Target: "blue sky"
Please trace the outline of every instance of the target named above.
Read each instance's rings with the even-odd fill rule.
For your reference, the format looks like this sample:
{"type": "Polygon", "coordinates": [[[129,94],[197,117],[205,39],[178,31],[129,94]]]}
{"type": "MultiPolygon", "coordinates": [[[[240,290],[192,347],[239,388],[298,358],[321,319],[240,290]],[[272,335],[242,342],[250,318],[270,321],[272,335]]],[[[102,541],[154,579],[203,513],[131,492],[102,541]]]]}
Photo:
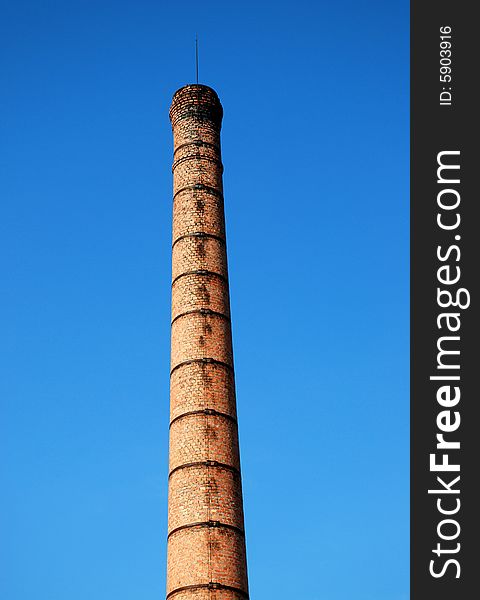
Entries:
{"type": "Polygon", "coordinates": [[[408,7],[407,1],[226,2],[1,1],[0,193],[1,451],[1,596],[7,600],[155,600],[164,597],[167,483],[172,140],[168,112],[173,91],[194,79],[194,33],[200,38],[200,81],[216,88],[224,107],[223,159],[234,340],[251,599],[406,600],[408,593],[408,7]]]}

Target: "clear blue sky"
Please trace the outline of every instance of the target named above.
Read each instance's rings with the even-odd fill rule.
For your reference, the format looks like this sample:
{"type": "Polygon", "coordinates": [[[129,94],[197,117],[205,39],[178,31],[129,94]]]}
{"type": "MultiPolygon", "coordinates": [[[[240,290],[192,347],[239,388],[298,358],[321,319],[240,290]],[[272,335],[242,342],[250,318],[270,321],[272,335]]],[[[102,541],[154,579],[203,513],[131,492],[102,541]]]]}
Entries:
{"type": "Polygon", "coordinates": [[[408,2],[404,0],[258,2],[42,1],[2,0],[1,5],[0,133],[1,407],[0,594],[6,600],[157,600],[164,597],[168,428],[172,140],[168,112],[173,91],[194,79],[194,32],[200,37],[200,80],[216,89],[224,106],[223,151],[229,260],[251,600],[407,600],[408,591],[408,2]]]}

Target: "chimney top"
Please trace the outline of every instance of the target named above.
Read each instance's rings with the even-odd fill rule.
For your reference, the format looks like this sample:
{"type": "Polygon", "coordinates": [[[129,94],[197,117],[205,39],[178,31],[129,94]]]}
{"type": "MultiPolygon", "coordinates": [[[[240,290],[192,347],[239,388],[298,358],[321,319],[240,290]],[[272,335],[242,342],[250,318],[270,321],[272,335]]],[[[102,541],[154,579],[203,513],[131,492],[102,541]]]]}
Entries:
{"type": "Polygon", "coordinates": [[[176,91],[173,97],[170,112],[170,119],[173,127],[180,119],[191,117],[208,120],[220,128],[223,115],[223,109],[217,94],[211,87],[201,84],[187,84],[176,91]]]}

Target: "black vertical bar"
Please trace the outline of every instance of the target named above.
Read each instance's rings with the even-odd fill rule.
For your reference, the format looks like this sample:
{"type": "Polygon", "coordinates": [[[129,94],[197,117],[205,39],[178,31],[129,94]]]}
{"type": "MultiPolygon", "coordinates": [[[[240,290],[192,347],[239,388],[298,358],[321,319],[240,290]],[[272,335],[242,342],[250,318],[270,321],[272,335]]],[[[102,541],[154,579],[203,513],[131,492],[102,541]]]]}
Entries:
{"type": "Polygon", "coordinates": [[[199,74],[198,57],[198,36],[196,36],[195,43],[195,49],[196,67],[196,83],[198,84],[199,79],[198,72],[199,74]]]}
{"type": "Polygon", "coordinates": [[[480,371],[478,302],[480,221],[475,218],[480,206],[478,183],[479,166],[477,100],[475,91],[478,86],[478,23],[474,16],[475,3],[446,1],[426,2],[412,0],[411,8],[411,600],[470,600],[475,597],[476,579],[480,573],[478,562],[479,510],[480,453],[479,385],[475,378],[480,371]],[[442,441],[452,444],[442,448],[442,441]]]}

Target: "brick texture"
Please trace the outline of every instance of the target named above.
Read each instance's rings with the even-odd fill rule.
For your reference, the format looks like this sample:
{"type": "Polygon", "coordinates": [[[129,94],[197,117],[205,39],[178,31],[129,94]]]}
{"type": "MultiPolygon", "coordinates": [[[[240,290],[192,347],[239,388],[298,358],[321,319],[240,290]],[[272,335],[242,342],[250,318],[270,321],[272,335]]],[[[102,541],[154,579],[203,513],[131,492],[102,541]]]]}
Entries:
{"type": "Polygon", "coordinates": [[[173,179],[174,183],[172,269],[172,299],[169,487],[167,577],[167,598],[174,600],[245,600],[248,596],[244,525],[234,378],[224,214],[220,133],[223,111],[216,93],[209,86],[186,85],[175,93],[170,112],[174,141],[173,179]]]}

